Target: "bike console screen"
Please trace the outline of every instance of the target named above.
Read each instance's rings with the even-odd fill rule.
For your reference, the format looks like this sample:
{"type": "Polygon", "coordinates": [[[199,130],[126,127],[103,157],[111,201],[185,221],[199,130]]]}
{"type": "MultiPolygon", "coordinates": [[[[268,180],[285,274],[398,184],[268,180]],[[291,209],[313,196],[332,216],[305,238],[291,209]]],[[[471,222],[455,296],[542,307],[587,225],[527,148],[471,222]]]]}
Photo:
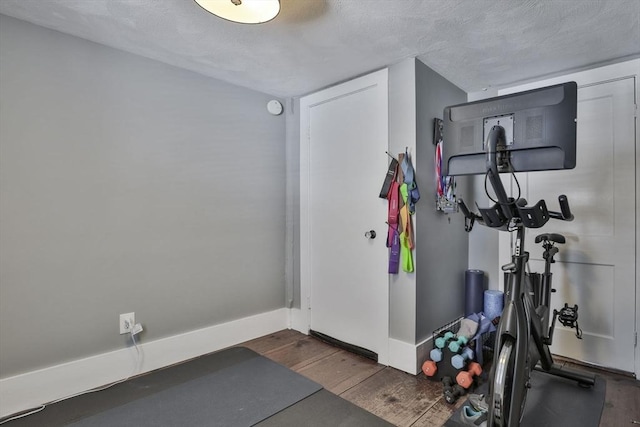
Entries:
{"type": "Polygon", "coordinates": [[[448,107],[444,109],[442,162],[443,176],[485,174],[487,170],[487,156],[489,135],[492,129],[501,128],[500,139],[498,147],[498,173],[509,172],[521,172],[566,169],[573,169],[576,164],[576,149],[577,85],[574,81],[556,85],[448,107]]]}

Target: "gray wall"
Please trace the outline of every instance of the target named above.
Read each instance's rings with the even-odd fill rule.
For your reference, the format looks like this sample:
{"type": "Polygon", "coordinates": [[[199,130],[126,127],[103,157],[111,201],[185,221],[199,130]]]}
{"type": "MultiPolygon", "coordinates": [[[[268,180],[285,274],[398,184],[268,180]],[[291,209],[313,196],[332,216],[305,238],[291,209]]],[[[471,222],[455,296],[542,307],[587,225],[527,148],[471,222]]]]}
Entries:
{"type": "Polygon", "coordinates": [[[0,375],[4,377],[124,347],[126,340],[118,334],[118,314],[133,311],[146,328],[141,339],[148,341],[285,307],[285,116],[269,116],[264,105],[271,97],[0,15],[0,375]]]}
{"type": "MultiPolygon", "coordinates": [[[[444,107],[466,101],[466,93],[418,60],[416,60],[416,73],[417,162],[420,166],[416,171],[417,182],[421,195],[416,212],[417,219],[416,236],[416,275],[416,343],[420,342],[432,335],[433,330],[463,314],[464,308],[464,272],[468,267],[468,236],[464,229],[464,223],[462,214],[444,214],[435,210],[435,198],[436,192],[434,180],[435,173],[433,136],[434,132],[434,118],[442,118],[444,107]]],[[[457,177],[457,195],[466,199],[470,191],[468,178],[457,177]]]]}
{"type": "MultiPolygon", "coordinates": [[[[416,238],[414,256],[415,274],[402,273],[390,276],[390,337],[408,343],[420,343],[431,335],[433,330],[463,314],[464,300],[464,272],[468,267],[468,235],[464,230],[464,221],[460,214],[446,215],[435,210],[435,176],[433,135],[434,131],[433,119],[441,117],[445,106],[466,102],[466,93],[432,70],[419,60],[411,58],[389,67],[389,149],[393,154],[401,152],[408,146],[412,155],[421,196],[414,219],[416,238]]],[[[469,179],[460,177],[458,181],[458,195],[467,198],[471,192],[469,179]]]]}

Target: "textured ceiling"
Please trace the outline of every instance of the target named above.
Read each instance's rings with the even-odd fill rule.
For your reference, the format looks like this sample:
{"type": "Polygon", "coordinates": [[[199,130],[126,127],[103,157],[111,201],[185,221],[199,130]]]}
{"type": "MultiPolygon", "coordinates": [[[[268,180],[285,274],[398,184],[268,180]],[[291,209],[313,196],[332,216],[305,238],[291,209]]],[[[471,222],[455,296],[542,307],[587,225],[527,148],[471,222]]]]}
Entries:
{"type": "Polygon", "coordinates": [[[260,25],[243,25],[230,23],[207,13],[192,0],[0,0],[0,13],[236,84],[281,97],[299,96],[358,75],[396,63],[408,57],[416,57],[466,91],[473,92],[488,87],[498,87],[595,65],[640,57],[640,0],[281,0],[282,9],[276,20],[260,25]]]}

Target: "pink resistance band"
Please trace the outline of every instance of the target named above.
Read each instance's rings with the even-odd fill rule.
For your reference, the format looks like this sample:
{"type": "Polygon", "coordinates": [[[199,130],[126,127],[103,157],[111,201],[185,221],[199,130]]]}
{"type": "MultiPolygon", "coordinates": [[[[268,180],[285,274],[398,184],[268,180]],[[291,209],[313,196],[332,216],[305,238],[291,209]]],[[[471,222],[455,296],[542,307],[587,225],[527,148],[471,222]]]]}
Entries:
{"type": "Polygon", "coordinates": [[[396,274],[399,272],[400,256],[400,241],[398,227],[399,229],[399,184],[395,179],[392,183],[387,197],[388,201],[388,228],[387,245],[390,249],[389,258],[389,263],[388,274],[396,274]]]}

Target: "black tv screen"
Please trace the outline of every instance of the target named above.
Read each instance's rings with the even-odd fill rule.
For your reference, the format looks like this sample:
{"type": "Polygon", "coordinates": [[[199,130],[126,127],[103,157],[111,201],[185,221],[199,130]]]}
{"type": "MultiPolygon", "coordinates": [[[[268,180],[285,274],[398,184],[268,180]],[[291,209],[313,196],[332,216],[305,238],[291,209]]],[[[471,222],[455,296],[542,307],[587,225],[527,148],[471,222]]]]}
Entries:
{"type": "Polygon", "coordinates": [[[505,129],[505,142],[503,146],[509,166],[498,172],[520,172],[565,169],[572,169],[576,166],[577,85],[574,81],[556,85],[488,99],[451,106],[444,109],[443,128],[442,168],[443,175],[459,175],[482,174],[487,173],[487,166],[485,146],[489,130],[497,124],[505,129]]]}

